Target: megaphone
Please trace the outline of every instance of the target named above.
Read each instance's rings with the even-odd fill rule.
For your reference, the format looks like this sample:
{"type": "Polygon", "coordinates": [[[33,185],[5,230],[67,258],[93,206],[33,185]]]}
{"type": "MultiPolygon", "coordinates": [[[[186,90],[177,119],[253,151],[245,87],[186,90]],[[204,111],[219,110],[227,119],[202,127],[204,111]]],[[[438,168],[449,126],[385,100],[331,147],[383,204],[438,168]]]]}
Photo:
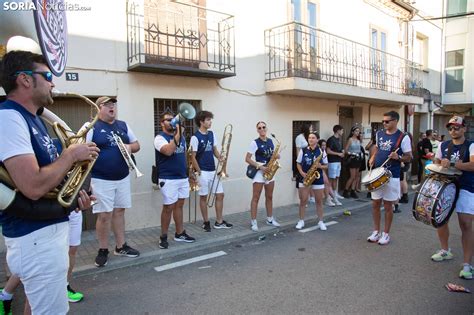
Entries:
{"type": "Polygon", "coordinates": [[[190,104],[186,102],[182,102],[179,106],[178,113],[172,120],[170,123],[174,130],[179,123],[180,125],[183,120],[188,119],[188,120],[193,119],[196,115],[196,111],[194,107],[190,104]]]}

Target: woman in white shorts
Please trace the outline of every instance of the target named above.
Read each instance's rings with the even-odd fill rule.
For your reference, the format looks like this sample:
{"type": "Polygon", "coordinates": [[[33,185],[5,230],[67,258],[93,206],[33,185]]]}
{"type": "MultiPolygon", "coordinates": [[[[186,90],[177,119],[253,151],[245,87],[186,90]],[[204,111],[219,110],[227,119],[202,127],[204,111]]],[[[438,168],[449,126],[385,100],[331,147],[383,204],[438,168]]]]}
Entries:
{"type": "Polygon", "coordinates": [[[264,186],[265,188],[265,203],[267,215],[266,224],[279,227],[280,225],[273,216],[273,201],[274,179],[270,180],[266,180],[263,175],[267,170],[266,166],[273,154],[274,150],[274,146],[273,141],[269,138],[267,138],[267,127],[265,122],[259,121],[256,126],[259,137],[251,142],[249,149],[246,155],[245,161],[250,165],[256,167],[258,171],[253,179],[253,191],[250,209],[251,209],[251,229],[254,231],[258,231],[258,226],[256,218],[257,216],[257,210],[259,199],[264,186]],[[255,156],[255,161],[251,159],[254,154],[255,156]]]}
{"type": "Polygon", "coordinates": [[[302,229],[305,225],[304,221],[306,205],[311,191],[314,193],[316,200],[316,212],[319,219],[318,225],[321,230],[325,231],[327,228],[323,221],[323,202],[325,185],[324,184],[324,179],[323,168],[327,168],[327,165],[321,165],[321,162],[323,155],[321,148],[319,148],[318,143],[319,135],[316,133],[310,133],[308,137],[308,147],[301,150],[298,155],[296,162],[297,162],[297,168],[302,178],[299,184],[299,195],[300,199],[299,212],[299,221],[297,222],[296,229],[302,229]],[[307,175],[307,173],[318,158],[317,167],[317,171],[319,174],[319,178],[315,179],[310,185],[306,186],[303,183],[307,175]]]}

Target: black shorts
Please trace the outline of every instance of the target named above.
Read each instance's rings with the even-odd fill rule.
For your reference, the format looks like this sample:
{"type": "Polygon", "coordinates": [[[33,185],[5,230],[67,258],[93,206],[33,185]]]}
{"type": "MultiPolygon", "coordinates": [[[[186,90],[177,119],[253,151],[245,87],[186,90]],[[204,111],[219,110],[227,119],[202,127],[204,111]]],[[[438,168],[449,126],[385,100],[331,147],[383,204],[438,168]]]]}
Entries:
{"type": "Polygon", "coordinates": [[[347,166],[350,168],[355,168],[360,169],[362,163],[362,159],[353,157],[349,157],[347,161],[347,166]]]}

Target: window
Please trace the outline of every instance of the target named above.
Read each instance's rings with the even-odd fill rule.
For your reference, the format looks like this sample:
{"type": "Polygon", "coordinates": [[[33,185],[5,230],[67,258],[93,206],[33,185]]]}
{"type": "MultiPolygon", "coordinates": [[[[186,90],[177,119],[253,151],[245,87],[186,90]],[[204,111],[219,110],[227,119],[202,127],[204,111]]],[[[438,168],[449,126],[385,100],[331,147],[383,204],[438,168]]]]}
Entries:
{"type": "Polygon", "coordinates": [[[447,15],[453,15],[457,14],[466,13],[467,9],[467,0],[448,0],[447,5],[447,15]]]}
{"type": "Polygon", "coordinates": [[[463,92],[463,82],[464,50],[457,50],[453,51],[446,52],[446,58],[445,65],[446,63],[445,76],[445,92],[448,93],[463,92]]]}
{"type": "Polygon", "coordinates": [[[385,83],[386,75],[385,71],[386,69],[386,54],[385,54],[387,47],[387,36],[386,32],[376,27],[371,27],[370,32],[370,41],[371,47],[375,49],[371,51],[371,66],[372,74],[371,79],[373,88],[384,89],[386,82],[385,83]]]}
{"type": "Polygon", "coordinates": [[[413,61],[421,65],[423,69],[427,69],[428,67],[428,37],[422,34],[418,33],[417,32],[416,38],[414,44],[413,57],[413,61]]]}

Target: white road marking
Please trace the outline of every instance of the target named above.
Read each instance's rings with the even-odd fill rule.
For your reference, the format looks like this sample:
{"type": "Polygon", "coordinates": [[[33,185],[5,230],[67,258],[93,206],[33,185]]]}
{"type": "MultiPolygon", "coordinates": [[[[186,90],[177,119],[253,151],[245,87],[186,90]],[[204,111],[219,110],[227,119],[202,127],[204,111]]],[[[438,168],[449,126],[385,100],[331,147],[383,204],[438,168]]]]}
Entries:
{"type": "MultiPolygon", "coordinates": [[[[320,226],[316,225],[315,226],[304,229],[299,230],[299,232],[304,233],[312,231],[319,229],[319,227],[320,226]]],[[[325,225],[328,226],[333,225],[339,223],[335,221],[328,221],[330,222],[326,222],[325,225]]]]}
{"type": "Polygon", "coordinates": [[[159,272],[179,267],[183,266],[197,262],[226,255],[227,255],[227,253],[223,251],[219,251],[217,252],[216,252],[188,259],[161,266],[155,267],[154,269],[158,272],[159,272]]]}

